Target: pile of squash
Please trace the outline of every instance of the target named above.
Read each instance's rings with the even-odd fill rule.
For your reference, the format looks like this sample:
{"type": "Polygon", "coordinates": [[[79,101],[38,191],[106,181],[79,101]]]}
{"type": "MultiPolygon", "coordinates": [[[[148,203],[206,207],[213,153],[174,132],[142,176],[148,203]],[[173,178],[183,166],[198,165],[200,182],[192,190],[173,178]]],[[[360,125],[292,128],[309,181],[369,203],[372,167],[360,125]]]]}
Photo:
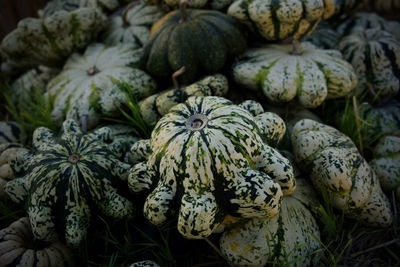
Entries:
{"type": "MultiPolygon", "coordinates": [[[[226,264],[238,266],[262,266],[271,263],[287,266],[308,266],[316,264],[325,240],[320,209],[323,199],[350,222],[373,228],[387,228],[393,225],[400,200],[400,24],[400,1],[328,0],[51,0],[38,14],[39,18],[25,18],[1,42],[1,87],[7,97],[8,108],[0,119],[0,200],[2,204],[14,203],[25,214],[15,222],[0,219],[0,266],[76,266],[87,238],[96,234],[98,215],[108,222],[124,221],[132,228],[141,220],[161,229],[167,224],[188,240],[204,239],[219,242],[218,251],[226,264]],[[32,132],[26,130],[14,110],[22,111],[34,101],[34,93],[51,103],[48,118],[57,130],[41,125],[32,132]],[[340,124],[326,114],[350,112],[336,107],[342,102],[350,103],[360,139],[360,123],[368,128],[369,145],[365,147],[341,131],[340,124]]],[[[130,266],[158,266],[154,261],[140,261],[130,266]]]]}

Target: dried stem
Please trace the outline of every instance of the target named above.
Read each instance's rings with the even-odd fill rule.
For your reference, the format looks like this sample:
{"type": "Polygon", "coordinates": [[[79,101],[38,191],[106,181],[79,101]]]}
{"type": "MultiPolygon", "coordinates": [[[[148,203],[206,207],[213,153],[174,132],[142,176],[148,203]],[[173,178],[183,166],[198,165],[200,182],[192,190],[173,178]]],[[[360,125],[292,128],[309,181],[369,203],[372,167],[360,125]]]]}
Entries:
{"type": "Polygon", "coordinates": [[[180,23],[182,23],[186,21],[187,19],[187,6],[189,5],[190,1],[191,0],[180,0],[179,4],[180,10],[181,18],[179,22],[180,23]]]}
{"type": "Polygon", "coordinates": [[[178,77],[185,73],[186,69],[186,67],[184,66],[179,69],[180,70],[175,71],[172,75],[172,79],[174,86],[175,89],[180,89],[180,85],[178,81],[178,77]]]}
{"type": "Polygon", "coordinates": [[[361,155],[363,155],[363,150],[362,139],[360,125],[360,119],[358,111],[357,102],[357,100],[355,96],[353,96],[353,105],[355,117],[357,130],[358,133],[359,145],[361,155]]]}
{"type": "Polygon", "coordinates": [[[300,42],[296,39],[293,39],[292,44],[293,48],[292,53],[294,55],[301,55],[302,53],[300,42]]]}

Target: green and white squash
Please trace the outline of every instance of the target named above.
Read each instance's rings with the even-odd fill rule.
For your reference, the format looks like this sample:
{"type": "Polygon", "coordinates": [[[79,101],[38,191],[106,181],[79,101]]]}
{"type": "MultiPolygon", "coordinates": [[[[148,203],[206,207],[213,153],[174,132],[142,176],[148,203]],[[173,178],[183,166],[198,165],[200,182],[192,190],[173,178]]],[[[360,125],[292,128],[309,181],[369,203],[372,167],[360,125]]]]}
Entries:
{"type": "Polygon", "coordinates": [[[22,67],[41,65],[52,67],[59,67],[69,55],[76,51],[81,50],[96,38],[99,32],[105,29],[108,24],[107,17],[98,10],[91,8],[82,8],[69,12],[61,10],[44,19],[28,18],[22,20],[18,23],[18,27],[4,38],[1,44],[1,50],[7,58],[22,67]]]}
{"type": "Polygon", "coordinates": [[[50,16],[56,12],[62,10],[64,10],[68,12],[78,9],[80,6],[80,0],[54,0],[47,2],[47,3],[43,9],[38,10],[38,13],[39,17],[44,18],[50,16]]]}
{"type": "Polygon", "coordinates": [[[79,5],[80,3],[80,7],[84,7],[95,8],[104,11],[112,11],[119,7],[119,1],[117,0],[80,0],[79,5]]]}
{"type": "Polygon", "coordinates": [[[261,0],[237,0],[231,4],[227,12],[229,15],[250,27],[253,32],[257,32],[260,36],[269,41],[279,41],[291,38],[300,39],[312,33],[315,28],[322,19],[334,13],[335,5],[334,1],[315,0],[311,1],[299,0],[283,1],[261,0]]]}
{"type": "Polygon", "coordinates": [[[158,77],[168,77],[185,66],[186,70],[177,80],[182,84],[189,84],[196,81],[206,74],[214,74],[221,70],[230,59],[241,53],[243,53],[246,47],[246,40],[239,29],[235,20],[228,16],[220,12],[211,10],[202,10],[190,9],[186,10],[187,1],[183,1],[181,11],[176,10],[167,14],[152,27],[149,42],[145,45],[144,59],[148,72],[152,75],[158,77]]]}
{"type": "Polygon", "coordinates": [[[368,2],[368,6],[371,10],[372,11],[376,12],[392,19],[399,19],[400,5],[400,0],[365,0],[368,2]]]}
{"type": "Polygon", "coordinates": [[[92,133],[84,135],[74,120],[68,120],[63,123],[63,131],[60,137],[56,136],[53,132],[46,128],[42,127],[36,129],[33,135],[33,147],[35,152],[18,154],[12,166],[14,170],[24,170],[24,176],[15,178],[6,184],[5,190],[13,201],[27,203],[27,211],[34,236],[39,240],[48,241],[52,240],[57,236],[56,232],[61,232],[68,244],[73,247],[77,247],[84,240],[90,221],[90,216],[94,209],[99,211],[106,215],[118,219],[130,217],[134,210],[133,204],[128,200],[119,194],[114,186],[118,180],[126,180],[130,165],[117,160],[117,154],[114,150],[112,133],[110,129],[105,127],[97,130],[92,133]]]}
{"type": "MultiPolygon", "coordinates": [[[[227,7],[233,2],[236,0],[190,0],[190,4],[189,2],[190,7],[195,8],[211,8],[217,10],[221,10],[227,7]]],[[[178,8],[179,6],[180,0],[144,0],[145,3],[152,5],[165,5],[171,8],[178,8]]]]}
{"type": "Polygon", "coordinates": [[[367,121],[371,122],[372,126],[370,128],[370,133],[373,135],[379,134],[400,135],[400,103],[395,99],[391,99],[390,101],[382,105],[378,106],[370,105],[365,112],[367,121]]]}
{"type": "Polygon", "coordinates": [[[235,266],[264,266],[269,262],[276,262],[282,266],[310,266],[312,262],[312,257],[314,252],[321,248],[320,240],[320,231],[316,220],[310,210],[309,204],[313,202],[313,206],[318,206],[318,202],[314,191],[311,184],[305,179],[296,177],[297,187],[293,194],[283,197],[281,208],[279,215],[271,219],[257,218],[238,223],[223,233],[220,242],[221,251],[231,264],[235,266]]]}
{"type": "Polygon", "coordinates": [[[307,37],[304,41],[310,42],[319,48],[324,49],[333,49],[335,46],[339,41],[341,37],[341,35],[335,30],[331,26],[331,25],[324,21],[317,26],[317,27],[313,33],[307,37]]]}
{"type": "Polygon", "coordinates": [[[225,96],[228,90],[228,81],[226,77],[220,74],[214,74],[206,77],[190,85],[180,88],[175,88],[163,91],[150,96],[139,102],[139,108],[144,120],[150,124],[155,123],[164,115],[167,114],[170,109],[177,104],[185,102],[190,96],[225,96]]]}
{"type": "MultiPolygon", "coordinates": [[[[282,195],[292,193],[295,188],[295,182],[291,165],[288,160],[263,142],[262,135],[267,129],[261,129],[250,112],[221,97],[207,96],[209,97],[191,97],[184,103],[174,106],[156,125],[151,135],[150,146],[151,153],[147,161],[137,163],[130,171],[128,183],[135,193],[150,186],[152,191],[145,201],[144,208],[144,215],[153,224],[160,225],[173,215],[178,213],[178,231],[187,238],[204,238],[210,235],[223,221],[227,215],[245,218],[259,217],[270,218],[278,213],[282,195]]],[[[144,145],[144,149],[140,152],[145,158],[148,151],[144,145]]]]}
{"type": "Polygon", "coordinates": [[[309,174],[314,186],[319,193],[326,191],[331,200],[333,207],[343,211],[346,216],[359,221],[366,225],[373,226],[387,227],[392,223],[393,217],[389,201],[382,191],[378,180],[375,174],[366,161],[359,153],[351,139],[332,127],[307,119],[300,121],[295,125],[291,136],[293,149],[298,166],[307,173],[309,174]]]}
{"type": "Polygon", "coordinates": [[[5,266],[41,267],[71,267],[75,266],[72,250],[59,240],[55,240],[51,242],[42,243],[37,241],[33,235],[32,232],[28,217],[23,217],[9,225],[8,227],[0,230],[0,265],[5,266]]]}
{"type": "Polygon", "coordinates": [[[164,14],[158,7],[146,5],[140,1],[135,1],[128,5],[120,15],[116,15],[110,18],[110,22],[108,27],[102,36],[103,41],[105,44],[114,45],[121,43],[129,43],[136,48],[142,47],[148,41],[150,34],[150,30],[153,24],[161,18],[164,14]]]}
{"type": "Polygon", "coordinates": [[[352,66],[347,62],[341,58],[340,52],[333,50],[325,50],[319,49],[310,43],[304,42],[299,45],[295,43],[293,46],[289,45],[267,45],[262,47],[247,50],[232,67],[234,80],[239,84],[247,88],[255,90],[262,90],[263,94],[270,100],[276,102],[288,102],[296,98],[301,105],[308,108],[313,108],[322,104],[325,99],[330,99],[343,97],[351,93],[355,87],[357,82],[357,78],[352,66]]]}
{"type": "Polygon", "coordinates": [[[153,261],[149,260],[144,260],[146,261],[142,261],[133,263],[127,267],[161,267],[158,264],[153,261]]]}
{"type": "Polygon", "coordinates": [[[24,143],[24,142],[26,138],[26,134],[22,126],[15,122],[11,121],[0,121],[0,144],[7,143],[24,143]]]}
{"type": "Polygon", "coordinates": [[[116,83],[117,81],[126,83],[131,87],[131,92],[139,99],[150,95],[156,91],[156,82],[142,70],[135,67],[139,65],[141,54],[141,50],[137,50],[126,44],[110,47],[97,43],[89,46],[83,55],[77,54],[73,54],[66,63],[61,73],[50,81],[47,86],[47,95],[54,98],[54,107],[51,114],[53,120],[60,125],[65,118],[70,118],[80,121],[82,117],[87,116],[87,127],[92,128],[98,124],[102,114],[112,116],[119,113],[119,108],[124,102],[128,100],[126,94],[116,83]]]}
{"type": "Polygon", "coordinates": [[[343,53],[343,57],[352,64],[358,76],[359,81],[358,85],[359,95],[367,90],[374,91],[373,97],[378,94],[382,98],[394,96],[399,92],[400,86],[400,43],[390,34],[377,28],[373,28],[360,32],[354,32],[342,38],[336,47],[343,53]]]}
{"type": "Polygon", "coordinates": [[[398,200],[400,200],[400,137],[396,136],[389,135],[381,137],[378,142],[374,148],[373,153],[373,159],[370,163],[371,168],[374,170],[379,179],[382,186],[382,189],[390,195],[392,191],[394,191],[398,200]]]}

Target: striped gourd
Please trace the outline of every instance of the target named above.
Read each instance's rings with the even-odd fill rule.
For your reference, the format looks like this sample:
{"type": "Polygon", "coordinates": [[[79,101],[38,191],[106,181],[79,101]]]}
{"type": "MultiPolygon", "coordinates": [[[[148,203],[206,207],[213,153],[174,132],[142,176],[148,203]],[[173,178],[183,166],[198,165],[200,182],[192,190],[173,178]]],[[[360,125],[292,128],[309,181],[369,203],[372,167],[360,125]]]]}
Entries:
{"type": "Polygon", "coordinates": [[[99,121],[102,114],[109,116],[115,115],[122,103],[127,100],[126,93],[115,84],[115,81],[125,82],[131,87],[132,93],[139,99],[154,93],[156,89],[156,82],[148,75],[143,71],[135,68],[139,63],[141,54],[141,50],[137,50],[126,44],[110,47],[97,43],[89,46],[83,55],[77,54],[73,54],[68,60],[64,66],[62,72],[50,81],[47,86],[47,95],[54,97],[54,107],[51,114],[54,121],[60,125],[65,118],[70,118],[80,121],[83,116],[87,116],[88,129],[94,127],[99,121]]]}
{"type": "Polygon", "coordinates": [[[95,8],[104,11],[111,11],[116,9],[119,5],[119,0],[80,0],[79,3],[80,7],[84,7],[95,8]]]}
{"type": "Polygon", "coordinates": [[[368,129],[372,135],[382,134],[400,135],[400,103],[395,99],[391,99],[390,101],[380,106],[374,106],[372,105],[367,108],[365,112],[367,121],[371,122],[372,126],[368,129]]]}
{"type": "Polygon", "coordinates": [[[390,34],[377,28],[360,31],[356,31],[342,38],[336,47],[343,53],[343,57],[352,64],[358,76],[358,88],[360,94],[366,90],[374,91],[373,98],[377,95],[381,98],[393,96],[399,92],[400,86],[400,43],[390,34]]]}
{"type": "Polygon", "coordinates": [[[296,39],[300,39],[312,33],[312,32],[321,20],[334,12],[335,6],[335,1],[329,0],[315,0],[311,1],[299,0],[286,1],[266,0],[237,0],[231,4],[228,10],[228,14],[243,23],[247,25],[255,32],[265,39],[271,41],[279,41],[292,37],[296,39]]]}
{"type": "Polygon", "coordinates": [[[234,80],[241,85],[247,88],[254,89],[260,89],[267,98],[275,102],[288,102],[296,97],[302,106],[311,108],[319,106],[326,99],[339,98],[347,95],[352,92],[357,82],[357,78],[351,65],[341,58],[340,52],[333,50],[326,50],[318,49],[309,42],[301,43],[301,48],[296,50],[290,45],[269,45],[259,48],[250,49],[244,54],[239,59],[232,67],[234,80]]]}
{"type": "Polygon", "coordinates": [[[149,123],[155,123],[174,106],[185,101],[192,96],[224,96],[228,90],[228,81],[226,77],[220,74],[217,74],[208,76],[188,86],[181,88],[175,88],[163,91],[150,96],[139,102],[139,109],[145,121],[149,123]]]}
{"type": "Polygon", "coordinates": [[[12,165],[14,170],[24,171],[23,175],[8,182],[5,186],[5,190],[13,201],[18,202],[28,201],[27,211],[34,236],[39,240],[48,241],[53,239],[56,235],[56,229],[65,236],[65,239],[70,246],[76,247],[84,240],[90,221],[90,216],[94,208],[107,215],[118,219],[131,216],[134,208],[131,202],[117,193],[115,186],[118,180],[126,180],[130,165],[117,160],[118,151],[114,151],[113,139],[111,130],[105,127],[88,134],[83,134],[74,120],[68,120],[63,123],[62,135],[58,137],[49,129],[42,127],[36,129],[33,135],[33,142],[34,152],[18,153],[12,165]]]}
{"type": "Polygon", "coordinates": [[[382,189],[390,195],[392,191],[396,192],[398,201],[400,198],[400,137],[396,136],[389,135],[381,137],[378,142],[374,148],[373,153],[373,159],[370,163],[371,168],[374,170],[378,177],[382,186],[382,189]]]}
{"type": "Polygon", "coordinates": [[[340,38],[341,37],[339,33],[331,27],[331,25],[326,22],[321,22],[317,27],[313,33],[307,37],[304,41],[310,42],[316,46],[322,49],[333,49],[338,42],[339,42],[340,38]]]}
{"type": "Polygon", "coordinates": [[[279,266],[310,266],[313,253],[322,246],[319,244],[320,233],[318,224],[310,211],[314,206],[318,207],[318,202],[314,191],[311,184],[305,179],[296,177],[297,187],[293,194],[288,196],[283,197],[281,208],[279,215],[271,219],[257,218],[238,223],[223,233],[220,242],[220,247],[222,252],[228,260],[235,266],[265,266],[268,262],[277,261],[279,266]],[[313,207],[309,207],[311,202],[313,207]]]}
{"type": "Polygon", "coordinates": [[[332,127],[307,119],[299,121],[294,127],[291,138],[294,154],[299,167],[309,174],[314,186],[319,193],[326,191],[332,202],[332,205],[338,209],[343,211],[346,216],[359,221],[366,225],[387,227],[392,223],[392,214],[389,201],[383,193],[378,180],[375,174],[366,161],[359,153],[351,139],[332,127]]]}
{"type": "Polygon", "coordinates": [[[0,144],[7,143],[17,142],[22,143],[25,141],[26,137],[25,131],[24,130],[18,123],[10,121],[0,121],[0,144]]]}
{"type": "Polygon", "coordinates": [[[40,64],[52,67],[59,67],[70,54],[74,52],[82,49],[96,38],[99,32],[105,29],[108,23],[107,17],[97,10],[90,8],[82,8],[69,12],[61,10],[44,19],[28,18],[22,20],[18,23],[18,27],[4,38],[1,44],[2,51],[6,57],[21,66],[34,66],[40,64]]]}
{"type": "Polygon", "coordinates": [[[400,0],[365,0],[368,2],[368,6],[371,10],[372,11],[376,12],[390,18],[399,20],[400,4],[400,0]]]}
{"type": "Polygon", "coordinates": [[[158,264],[150,260],[143,260],[145,261],[136,262],[129,265],[128,267],[161,267],[158,264]]]}
{"type": "Polygon", "coordinates": [[[79,4],[80,0],[53,0],[48,2],[47,3],[43,9],[38,10],[38,13],[39,17],[44,18],[49,16],[60,10],[64,10],[69,12],[79,8],[80,6],[79,4]]]}
{"type": "Polygon", "coordinates": [[[149,140],[150,147],[146,149],[146,140],[140,145],[143,149],[136,153],[136,159],[148,157],[148,160],[137,163],[130,171],[128,182],[132,191],[136,192],[146,189],[153,189],[144,204],[144,215],[152,224],[160,225],[173,215],[178,213],[178,231],[187,238],[204,238],[211,234],[223,221],[227,215],[246,218],[257,217],[271,218],[277,214],[282,195],[292,193],[295,188],[295,181],[290,163],[274,149],[264,143],[261,135],[266,131],[248,111],[223,98],[210,96],[208,97],[191,97],[186,102],[175,106],[156,125],[149,140]]]}
{"type": "Polygon", "coordinates": [[[163,12],[155,6],[150,6],[145,4],[140,1],[136,1],[126,6],[124,10],[120,15],[116,15],[110,18],[110,22],[108,27],[102,36],[103,42],[106,44],[115,45],[119,43],[129,43],[136,48],[141,47],[148,41],[150,34],[150,30],[153,24],[163,16],[163,12]]]}

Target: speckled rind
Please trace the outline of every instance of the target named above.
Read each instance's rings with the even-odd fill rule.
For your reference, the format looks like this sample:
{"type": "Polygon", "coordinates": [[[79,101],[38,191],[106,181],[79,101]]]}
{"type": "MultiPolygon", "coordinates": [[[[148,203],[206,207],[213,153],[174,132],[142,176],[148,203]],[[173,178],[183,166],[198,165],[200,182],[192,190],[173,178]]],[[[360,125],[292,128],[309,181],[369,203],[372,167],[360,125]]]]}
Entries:
{"type": "Polygon", "coordinates": [[[48,241],[54,239],[56,235],[55,228],[64,229],[65,239],[70,246],[77,247],[85,238],[90,219],[91,210],[95,204],[104,214],[118,219],[132,216],[134,206],[130,201],[119,195],[113,185],[116,180],[126,180],[130,165],[122,162],[109,150],[107,143],[111,143],[112,139],[111,129],[105,127],[99,129],[92,133],[83,135],[76,122],[72,120],[68,120],[63,123],[63,132],[59,138],[47,128],[42,127],[35,130],[33,140],[34,154],[20,154],[16,161],[23,160],[21,168],[28,170],[24,176],[16,178],[6,184],[5,190],[13,201],[19,202],[27,200],[28,206],[27,210],[34,235],[38,240],[48,241]]]}

